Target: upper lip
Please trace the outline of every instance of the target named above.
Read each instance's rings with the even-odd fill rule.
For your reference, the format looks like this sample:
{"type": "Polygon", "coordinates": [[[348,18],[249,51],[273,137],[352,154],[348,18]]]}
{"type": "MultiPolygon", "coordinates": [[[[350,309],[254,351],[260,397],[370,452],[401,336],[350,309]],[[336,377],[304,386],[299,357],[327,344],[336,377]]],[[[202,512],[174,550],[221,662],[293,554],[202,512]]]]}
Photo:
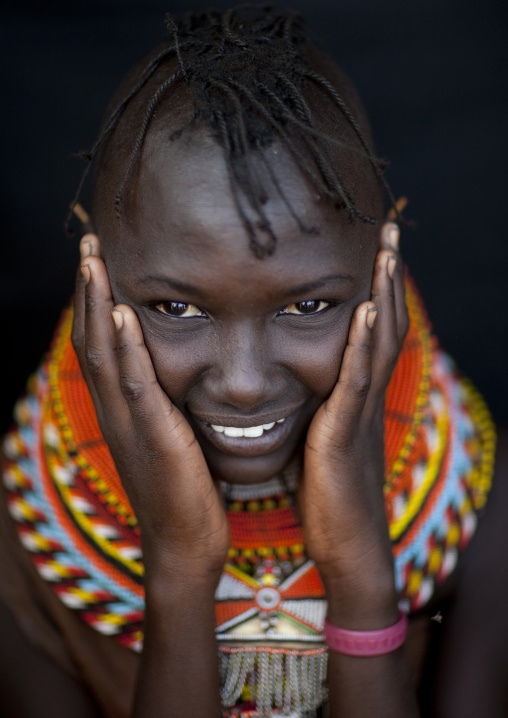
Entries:
{"type": "Polygon", "coordinates": [[[301,404],[296,407],[292,407],[282,410],[277,410],[254,416],[240,416],[211,414],[199,414],[191,411],[193,417],[206,424],[217,426],[244,428],[259,426],[280,420],[288,417],[302,407],[301,404]]]}

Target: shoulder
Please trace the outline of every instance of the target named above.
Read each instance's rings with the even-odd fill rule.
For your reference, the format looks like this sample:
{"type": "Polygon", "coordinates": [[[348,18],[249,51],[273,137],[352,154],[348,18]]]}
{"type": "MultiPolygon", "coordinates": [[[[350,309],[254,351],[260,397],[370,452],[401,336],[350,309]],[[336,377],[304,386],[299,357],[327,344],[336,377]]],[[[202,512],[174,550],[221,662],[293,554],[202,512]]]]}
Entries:
{"type": "Polygon", "coordinates": [[[432,681],[434,697],[431,716],[453,718],[483,715],[502,716],[508,696],[506,677],[508,671],[508,428],[499,428],[494,480],[488,501],[479,521],[477,531],[465,552],[454,576],[453,589],[447,600],[442,603],[443,622],[432,630],[432,681]]]}
{"type": "Polygon", "coordinates": [[[71,715],[75,718],[100,718],[100,713],[89,692],[81,682],[58,667],[56,663],[34,646],[18,627],[14,616],[0,598],[0,628],[2,632],[2,641],[0,647],[0,680],[2,687],[0,702],[0,714],[5,718],[35,718],[42,715],[71,715]]]}
{"type": "MultiPolygon", "coordinates": [[[[58,630],[54,618],[46,608],[43,591],[37,591],[36,587],[47,588],[33,569],[22,545],[19,541],[7,510],[4,492],[0,481],[0,574],[2,578],[0,585],[0,681],[2,688],[0,695],[0,715],[4,718],[30,718],[43,715],[71,715],[77,718],[99,718],[100,714],[88,690],[80,679],[72,657],[65,644],[63,633],[58,630]]],[[[3,451],[0,447],[0,465],[4,463],[3,451]]]]}
{"type": "MultiPolygon", "coordinates": [[[[464,561],[459,570],[459,581],[458,588],[464,582],[470,582],[473,576],[477,576],[480,571],[485,578],[490,577],[487,586],[493,583],[500,589],[500,581],[506,580],[505,586],[508,591],[508,475],[508,427],[498,427],[497,436],[498,436],[494,475],[491,491],[485,509],[480,517],[477,532],[464,556],[464,561]]],[[[484,590],[476,590],[472,593],[486,594],[484,590]]]]}

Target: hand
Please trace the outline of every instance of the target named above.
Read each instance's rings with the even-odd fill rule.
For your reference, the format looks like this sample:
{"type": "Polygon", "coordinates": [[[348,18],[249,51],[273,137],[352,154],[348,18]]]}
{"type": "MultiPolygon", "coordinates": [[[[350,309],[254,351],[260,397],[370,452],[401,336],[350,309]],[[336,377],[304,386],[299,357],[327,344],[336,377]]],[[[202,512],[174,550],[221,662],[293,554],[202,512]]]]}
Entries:
{"type": "Polygon", "coordinates": [[[229,530],[220,494],[211,477],[200,447],[190,426],[159,385],[135,312],[125,304],[115,307],[105,265],[101,257],[98,237],[88,233],[81,241],[82,260],[76,283],[75,312],[72,339],[82,371],[94,403],[100,428],[109,448],[122,482],[139,522],[144,555],[145,569],[153,567],[157,572],[183,564],[195,574],[212,575],[218,580],[226,558],[229,545],[229,530]]]}
{"type": "Polygon", "coordinates": [[[409,323],[404,294],[402,261],[398,255],[398,227],[392,223],[386,223],[381,230],[380,250],[376,256],[370,301],[362,303],[354,313],[337,383],[330,397],[316,412],[307,434],[300,502],[304,519],[304,534],[309,555],[315,562],[322,578],[328,595],[332,594],[341,611],[356,616],[381,605],[391,614],[396,606],[393,573],[393,561],[383,498],[384,468],[384,431],[383,416],[385,391],[396,363],[409,323]]]}

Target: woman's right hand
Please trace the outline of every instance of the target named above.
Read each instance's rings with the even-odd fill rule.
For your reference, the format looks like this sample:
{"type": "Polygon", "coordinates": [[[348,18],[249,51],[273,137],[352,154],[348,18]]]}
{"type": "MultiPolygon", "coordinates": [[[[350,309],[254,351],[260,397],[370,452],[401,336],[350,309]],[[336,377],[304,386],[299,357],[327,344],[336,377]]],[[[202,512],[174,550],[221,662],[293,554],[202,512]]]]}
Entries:
{"type": "Polygon", "coordinates": [[[88,233],[81,241],[81,265],[76,282],[75,309],[72,340],[83,374],[94,403],[100,428],[109,448],[123,485],[139,522],[146,570],[163,571],[181,570],[183,564],[196,576],[218,581],[227,556],[229,544],[229,529],[218,486],[213,482],[201,449],[190,426],[159,385],[136,313],[126,305],[115,306],[105,265],[101,257],[98,236],[88,233]]]}

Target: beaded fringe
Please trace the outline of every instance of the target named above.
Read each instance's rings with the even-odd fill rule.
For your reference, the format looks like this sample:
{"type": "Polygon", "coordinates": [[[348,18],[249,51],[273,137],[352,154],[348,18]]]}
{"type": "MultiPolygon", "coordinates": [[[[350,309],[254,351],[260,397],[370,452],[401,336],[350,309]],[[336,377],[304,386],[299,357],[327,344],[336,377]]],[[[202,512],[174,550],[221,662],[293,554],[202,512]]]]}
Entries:
{"type": "Polygon", "coordinates": [[[222,682],[221,697],[223,706],[230,707],[237,705],[246,688],[256,705],[256,715],[269,718],[275,709],[275,715],[295,715],[307,718],[315,718],[317,709],[326,701],[327,691],[325,683],[327,666],[327,652],[323,649],[308,651],[285,650],[261,647],[221,648],[220,653],[220,669],[222,682]]]}

